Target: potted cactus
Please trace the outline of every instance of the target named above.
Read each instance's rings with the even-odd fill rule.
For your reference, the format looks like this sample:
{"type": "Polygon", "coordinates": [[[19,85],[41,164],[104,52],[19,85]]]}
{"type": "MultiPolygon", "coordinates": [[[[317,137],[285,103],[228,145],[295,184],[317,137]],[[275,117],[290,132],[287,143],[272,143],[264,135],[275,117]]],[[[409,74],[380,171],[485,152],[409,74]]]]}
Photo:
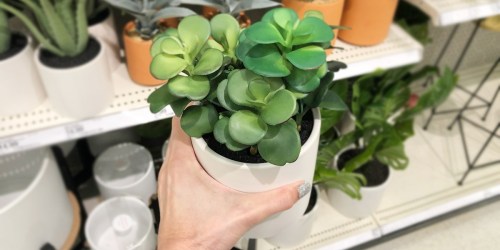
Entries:
{"type": "Polygon", "coordinates": [[[426,67],[416,72],[411,72],[409,67],[384,72],[380,71],[358,78],[352,86],[353,97],[350,107],[352,114],[356,121],[354,130],[342,136],[328,145],[320,151],[318,158],[318,168],[317,175],[324,183],[332,185],[327,193],[330,201],[334,208],[347,217],[362,218],[368,216],[377,210],[391,174],[390,169],[403,170],[408,166],[409,160],[405,152],[404,141],[413,135],[413,118],[428,108],[438,105],[445,100],[454,88],[457,78],[449,69],[445,70],[435,83],[421,95],[418,101],[411,92],[411,84],[416,83],[419,79],[437,75],[437,70],[433,67],[426,67]],[[338,174],[351,174],[352,176],[343,179],[339,181],[338,174]],[[328,165],[333,159],[335,169],[328,169],[328,165]]]}
{"type": "Polygon", "coordinates": [[[149,86],[153,86],[163,84],[163,80],[154,78],[149,71],[149,66],[152,59],[149,53],[150,48],[154,38],[159,33],[159,24],[163,19],[182,17],[196,14],[192,11],[183,7],[177,7],[181,4],[179,0],[104,0],[111,5],[135,17],[135,20],[130,22],[125,25],[123,33],[123,37],[127,68],[130,76],[133,81],[139,84],[149,86]]]}
{"type": "Polygon", "coordinates": [[[41,0],[36,2],[31,0],[22,0],[21,3],[32,12],[36,19],[35,23],[24,14],[16,9],[4,4],[0,5],[0,7],[18,17],[27,27],[40,44],[35,53],[35,63],[37,67],[53,108],[61,114],[75,118],[85,118],[97,114],[109,105],[113,97],[113,89],[110,72],[106,58],[106,50],[99,38],[89,37],[85,10],[86,4],[85,0],[58,1],[54,3],[49,0],[41,0]]]}
{"type": "Polygon", "coordinates": [[[2,77],[2,84],[0,84],[0,116],[5,116],[30,111],[44,101],[46,97],[37,71],[32,59],[34,53],[31,44],[31,39],[27,36],[20,33],[11,33],[8,23],[8,19],[7,14],[1,6],[13,7],[9,4],[0,0],[0,74],[2,77]]]}
{"type": "MultiPolygon", "coordinates": [[[[260,21],[242,31],[236,19],[228,14],[218,14],[210,21],[200,16],[192,16],[184,18],[177,29],[172,29],[157,37],[151,48],[153,59],[151,66],[152,75],[170,81],[151,94],[149,100],[151,112],[158,112],[170,104],[177,116],[181,116],[181,125],[184,131],[192,137],[192,143],[199,161],[211,176],[228,187],[245,192],[258,192],[272,189],[297,180],[302,180],[312,183],[320,130],[320,114],[316,108],[320,106],[331,109],[341,109],[345,106],[335,92],[329,90],[334,76],[328,66],[335,70],[344,65],[336,62],[327,63],[324,48],[329,45],[334,36],[332,29],[314,13],[300,20],[294,10],[279,8],[268,11],[260,21]]],[[[269,219],[248,232],[247,237],[263,238],[271,236],[302,216],[306,208],[308,196],[292,208],[269,219]]]]}

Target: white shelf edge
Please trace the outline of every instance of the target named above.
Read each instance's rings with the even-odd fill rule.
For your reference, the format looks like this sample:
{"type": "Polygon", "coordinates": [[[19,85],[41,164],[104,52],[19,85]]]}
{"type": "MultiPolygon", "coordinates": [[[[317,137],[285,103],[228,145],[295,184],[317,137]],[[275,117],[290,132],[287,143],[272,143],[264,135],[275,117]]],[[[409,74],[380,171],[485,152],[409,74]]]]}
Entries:
{"type": "Polygon", "coordinates": [[[406,0],[410,3],[419,8],[430,16],[434,25],[437,26],[447,26],[451,25],[458,24],[483,18],[495,15],[500,14],[500,1],[496,0],[489,3],[480,3],[476,5],[448,11],[444,10],[439,10],[434,3],[430,2],[433,0],[406,0]]]}

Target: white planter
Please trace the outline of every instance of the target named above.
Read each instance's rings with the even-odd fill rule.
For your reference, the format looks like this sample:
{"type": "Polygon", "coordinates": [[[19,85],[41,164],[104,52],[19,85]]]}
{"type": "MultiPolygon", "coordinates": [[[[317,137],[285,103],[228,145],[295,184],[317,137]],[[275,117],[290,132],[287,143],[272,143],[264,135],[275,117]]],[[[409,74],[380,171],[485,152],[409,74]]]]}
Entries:
{"type": "Polygon", "coordinates": [[[47,242],[51,244],[57,249],[61,249],[71,231],[73,220],[73,209],[62,179],[52,154],[46,149],[41,149],[20,153],[0,157],[0,249],[39,249],[47,242]]]}
{"type": "MultiPolygon", "coordinates": [[[[199,161],[206,171],[215,179],[226,186],[242,192],[261,192],[271,190],[296,181],[303,180],[312,184],[318,148],[321,121],[319,110],[313,110],[315,120],[312,132],[310,137],[302,147],[299,158],[296,162],[282,166],[277,166],[267,163],[258,164],[242,163],[228,159],[219,155],[209,148],[203,139],[192,138],[193,147],[199,161]]],[[[251,229],[245,236],[247,238],[266,238],[272,236],[292,223],[300,219],[306,209],[309,199],[309,194],[300,200],[290,209],[273,216],[251,229]]]]}
{"type": "Polygon", "coordinates": [[[319,188],[315,185],[316,197],[316,202],[314,206],[311,211],[303,216],[298,220],[289,225],[284,229],[277,234],[269,238],[266,238],[266,241],[276,246],[290,248],[298,245],[305,241],[309,236],[311,232],[313,225],[317,218],[319,213],[319,188]]]}
{"type": "Polygon", "coordinates": [[[112,14],[110,10],[107,18],[101,22],[95,24],[88,27],[89,34],[93,35],[92,36],[100,38],[107,47],[107,53],[106,57],[107,57],[110,68],[113,71],[117,69],[121,64],[120,55],[120,48],[117,36],[115,30],[114,22],[112,14]]]}
{"type": "Polygon", "coordinates": [[[133,197],[118,197],[104,201],[91,212],[86,222],[85,229],[85,234],[91,249],[98,250],[152,250],[156,249],[156,235],[154,231],[152,214],[148,207],[139,200],[133,197]]]}
{"type": "Polygon", "coordinates": [[[30,111],[42,103],[47,98],[37,70],[33,61],[33,50],[31,45],[31,40],[28,36],[28,43],[22,51],[15,55],[5,60],[0,60],[0,75],[2,79],[0,86],[0,116],[4,116],[26,112],[30,111]]]}
{"type": "Polygon", "coordinates": [[[376,211],[379,206],[382,199],[384,193],[389,182],[391,177],[391,170],[389,167],[389,175],[386,181],[382,184],[377,186],[371,187],[361,187],[360,191],[362,196],[362,200],[357,200],[353,199],[341,191],[337,189],[327,189],[327,195],[331,205],[333,206],[333,208],[343,215],[347,217],[356,219],[360,218],[364,218],[369,216],[376,211]]]}
{"type": "Polygon", "coordinates": [[[34,59],[53,108],[62,115],[78,119],[91,117],[103,111],[113,101],[113,86],[108,63],[106,57],[106,46],[103,46],[99,38],[95,38],[101,46],[99,53],[94,59],[82,65],[73,68],[61,69],[52,68],[45,65],[39,60],[40,48],[36,50],[34,59]]]}

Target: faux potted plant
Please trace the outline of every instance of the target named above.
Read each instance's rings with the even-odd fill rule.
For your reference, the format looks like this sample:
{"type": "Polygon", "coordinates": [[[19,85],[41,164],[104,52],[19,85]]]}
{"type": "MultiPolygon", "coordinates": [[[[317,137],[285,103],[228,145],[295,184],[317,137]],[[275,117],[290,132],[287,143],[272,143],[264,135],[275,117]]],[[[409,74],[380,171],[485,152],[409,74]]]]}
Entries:
{"type": "Polygon", "coordinates": [[[89,37],[85,11],[86,1],[58,1],[54,3],[48,0],[33,1],[29,0],[22,0],[23,5],[31,11],[36,18],[36,22],[32,21],[24,14],[16,9],[4,4],[0,6],[5,10],[17,16],[27,27],[40,44],[35,53],[34,59],[44,85],[53,108],[61,114],[75,118],[86,118],[97,114],[109,105],[113,97],[113,89],[110,72],[106,58],[106,50],[99,38],[89,37]]]}
{"type": "Polygon", "coordinates": [[[395,14],[399,0],[382,0],[378,1],[368,0],[345,0],[345,4],[344,11],[342,16],[341,25],[351,29],[340,30],[338,35],[341,40],[354,45],[367,46],[375,45],[384,41],[387,36],[395,14]]]}
{"type": "Polygon", "coordinates": [[[30,111],[44,101],[46,97],[40,78],[32,59],[34,54],[31,44],[31,39],[26,35],[19,33],[11,33],[8,24],[8,19],[7,14],[3,7],[12,8],[10,4],[0,0],[0,74],[2,77],[2,84],[0,84],[0,116],[5,116],[30,111]]]}
{"type": "MultiPolygon", "coordinates": [[[[308,11],[313,10],[321,12],[323,14],[325,22],[331,26],[340,26],[340,23],[344,7],[344,0],[283,0],[282,3],[284,7],[290,8],[296,11],[301,18],[308,11]]],[[[332,48],[335,43],[335,39],[331,43],[332,48]]],[[[337,36],[337,31],[335,31],[335,36],[337,36]]]]}
{"type": "Polygon", "coordinates": [[[163,84],[163,80],[154,78],[149,72],[149,68],[152,58],[149,53],[154,37],[159,33],[159,22],[165,19],[172,18],[183,17],[196,14],[192,11],[183,7],[176,7],[180,4],[180,0],[104,0],[111,5],[122,10],[127,13],[135,17],[135,20],[130,22],[125,25],[123,33],[123,38],[127,67],[130,76],[133,81],[139,84],[149,86],[153,86],[163,84]]]}
{"type": "MultiPolygon", "coordinates": [[[[342,109],[344,105],[335,93],[328,88],[332,85],[333,75],[329,70],[324,49],[333,38],[333,30],[313,13],[300,20],[294,10],[279,8],[268,11],[260,21],[242,31],[236,19],[228,14],[219,14],[209,21],[200,16],[186,17],[181,21],[177,30],[169,30],[156,38],[151,50],[154,59],[151,65],[152,74],[169,82],[151,94],[149,100],[151,112],[158,112],[170,104],[176,115],[181,117],[181,126],[186,133],[191,136],[194,149],[199,161],[211,176],[228,187],[246,192],[258,192],[272,189],[297,180],[312,182],[320,131],[320,114],[316,108],[320,106],[331,109],[342,109]]],[[[302,216],[306,208],[308,196],[290,209],[253,228],[246,236],[256,238],[270,237],[284,227],[302,216]]],[[[331,62],[331,68],[338,69],[342,64],[331,62]]]]}
{"type": "Polygon", "coordinates": [[[352,86],[352,100],[350,109],[355,120],[355,129],[332,142],[320,151],[318,158],[318,168],[317,175],[323,182],[330,183],[333,188],[328,189],[328,196],[334,208],[344,215],[354,218],[360,218],[365,217],[376,211],[390,176],[390,168],[397,170],[403,170],[408,166],[409,160],[405,152],[404,141],[413,135],[413,118],[428,108],[438,105],[443,102],[454,88],[457,78],[450,70],[446,69],[436,82],[422,94],[418,101],[415,101],[415,95],[412,95],[410,85],[420,79],[438,74],[434,67],[426,67],[416,72],[411,72],[409,67],[384,72],[379,71],[357,79],[352,86]],[[336,188],[338,178],[329,180],[328,175],[335,176],[341,173],[349,173],[358,175],[350,179],[346,178],[342,180],[346,185],[340,188],[336,188]],[[333,157],[335,169],[326,168],[333,157]]]}

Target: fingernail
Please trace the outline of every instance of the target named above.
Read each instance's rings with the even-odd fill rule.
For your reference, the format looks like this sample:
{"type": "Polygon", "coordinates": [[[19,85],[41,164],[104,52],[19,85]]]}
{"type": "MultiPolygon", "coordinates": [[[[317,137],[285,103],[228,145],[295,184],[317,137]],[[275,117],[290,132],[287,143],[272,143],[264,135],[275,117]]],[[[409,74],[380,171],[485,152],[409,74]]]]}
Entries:
{"type": "Polygon", "coordinates": [[[310,193],[311,189],[311,184],[309,183],[305,183],[301,185],[296,189],[298,189],[299,199],[300,199],[310,193]]]}

